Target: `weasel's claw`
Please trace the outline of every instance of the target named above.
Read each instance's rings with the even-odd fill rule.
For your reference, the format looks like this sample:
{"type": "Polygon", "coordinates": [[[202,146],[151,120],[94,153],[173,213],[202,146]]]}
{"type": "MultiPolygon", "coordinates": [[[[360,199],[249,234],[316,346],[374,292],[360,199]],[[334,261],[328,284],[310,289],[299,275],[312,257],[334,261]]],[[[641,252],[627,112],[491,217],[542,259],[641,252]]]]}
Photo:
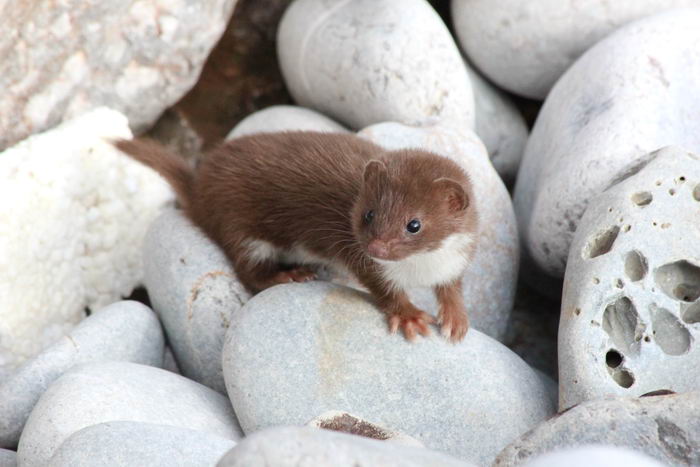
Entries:
{"type": "Polygon", "coordinates": [[[418,313],[409,315],[399,314],[394,314],[389,317],[389,326],[391,333],[396,333],[400,327],[406,339],[410,341],[414,341],[418,334],[426,337],[430,335],[430,331],[429,324],[435,323],[435,319],[430,315],[419,310],[418,313]]]}

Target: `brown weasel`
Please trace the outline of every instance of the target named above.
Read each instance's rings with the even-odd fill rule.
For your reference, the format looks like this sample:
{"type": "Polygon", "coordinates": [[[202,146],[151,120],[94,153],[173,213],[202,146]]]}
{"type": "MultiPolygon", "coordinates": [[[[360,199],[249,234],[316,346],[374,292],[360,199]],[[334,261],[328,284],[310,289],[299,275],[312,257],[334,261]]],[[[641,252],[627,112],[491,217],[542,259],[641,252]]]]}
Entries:
{"type": "Polygon", "coordinates": [[[231,140],[209,152],[193,172],[181,158],[151,140],[122,140],[115,144],[120,150],[159,172],[172,185],[187,216],[224,250],[242,284],[254,294],[279,283],[308,281],[316,277],[306,264],[323,263],[347,268],[371,292],[380,308],[387,314],[390,331],[395,332],[400,328],[411,341],[418,334],[429,335],[429,324],[435,321],[433,317],[414,306],[407,297],[406,290],[419,286],[433,286],[440,305],[438,317],[443,335],[454,341],[461,340],[469,328],[461,291],[461,278],[473,252],[477,223],[470,178],[456,163],[444,157],[419,149],[389,151],[354,135],[299,131],[251,135],[231,140]]]}

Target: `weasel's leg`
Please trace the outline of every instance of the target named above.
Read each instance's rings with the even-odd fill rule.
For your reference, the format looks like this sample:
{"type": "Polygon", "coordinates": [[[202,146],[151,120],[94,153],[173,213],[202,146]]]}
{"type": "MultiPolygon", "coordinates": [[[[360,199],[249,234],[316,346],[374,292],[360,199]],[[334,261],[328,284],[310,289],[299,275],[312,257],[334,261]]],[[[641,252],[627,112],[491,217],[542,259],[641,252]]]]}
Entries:
{"type": "Polygon", "coordinates": [[[453,342],[457,342],[463,339],[469,328],[469,323],[466,310],[463,302],[461,277],[454,281],[445,285],[435,286],[434,290],[440,305],[440,310],[438,316],[438,321],[441,325],[441,334],[453,342]]]}

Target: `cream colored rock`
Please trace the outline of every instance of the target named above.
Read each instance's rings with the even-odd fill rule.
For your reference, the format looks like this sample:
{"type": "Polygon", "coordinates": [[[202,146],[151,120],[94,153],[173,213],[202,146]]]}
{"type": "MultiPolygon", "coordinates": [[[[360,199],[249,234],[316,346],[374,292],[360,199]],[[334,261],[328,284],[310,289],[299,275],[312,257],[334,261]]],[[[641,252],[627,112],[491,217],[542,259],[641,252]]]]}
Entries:
{"type": "Polygon", "coordinates": [[[650,152],[670,144],[676,144],[692,151],[700,151],[700,88],[696,85],[700,74],[700,48],[695,46],[700,40],[700,9],[687,9],[660,14],[625,26],[589,49],[555,85],[543,106],[526,147],[514,192],[514,205],[519,222],[519,229],[528,253],[549,274],[559,277],[563,275],[571,241],[589,200],[638,167],[650,152]]]}
{"type": "Polygon", "coordinates": [[[612,395],[636,396],[663,389],[682,393],[700,388],[700,348],[696,342],[700,336],[700,257],[697,246],[700,242],[700,158],[676,147],[670,147],[653,154],[654,159],[638,173],[612,187],[591,201],[574,238],[566,271],[559,332],[559,364],[560,410],[590,399],[597,399],[612,395]]]}
{"type": "Polygon", "coordinates": [[[280,24],[277,38],[280,66],[288,87],[297,104],[315,109],[353,128],[359,128],[385,120],[413,124],[432,118],[443,119],[463,128],[472,128],[474,124],[474,99],[470,82],[458,49],[442,20],[425,0],[295,0],[287,10],[280,24]]]}
{"type": "Polygon", "coordinates": [[[227,140],[246,135],[263,132],[292,131],[296,130],[349,133],[347,129],[333,120],[320,113],[303,107],[287,105],[278,105],[269,107],[250,114],[236,125],[226,137],[227,140]]]}
{"type": "Polygon", "coordinates": [[[675,7],[700,5],[699,0],[588,0],[583,3],[555,0],[522,1],[518,0],[452,0],[451,8],[455,31],[462,47],[479,69],[500,86],[514,93],[536,99],[544,99],[556,81],[582,53],[616,29],[634,20],[675,7]]]}

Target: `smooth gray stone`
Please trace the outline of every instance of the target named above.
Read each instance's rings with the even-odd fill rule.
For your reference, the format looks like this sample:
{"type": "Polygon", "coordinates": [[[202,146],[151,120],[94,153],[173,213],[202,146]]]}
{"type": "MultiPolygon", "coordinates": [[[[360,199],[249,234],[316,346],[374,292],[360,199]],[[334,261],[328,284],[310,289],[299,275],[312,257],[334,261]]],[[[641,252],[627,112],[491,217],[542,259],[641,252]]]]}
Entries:
{"type": "Polygon", "coordinates": [[[17,453],[14,451],[0,448],[0,467],[17,467],[17,453]]]}
{"type": "Polygon", "coordinates": [[[154,366],[161,366],[163,362],[164,344],[164,337],[159,321],[153,312],[143,304],[133,301],[121,301],[101,309],[85,319],[66,336],[33,359],[25,363],[4,383],[0,386],[0,447],[16,447],[25,423],[36,402],[51,384],[74,365],[90,362],[110,360],[122,360],[154,366]]]}
{"type": "Polygon", "coordinates": [[[263,132],[294,131],[313,131],[349,133],[347,129],[333,120],[320,113],[313,110],[298,106],[286,105],[277,105],[260,110],[249,115],[238,123],[226,137],[226,140],[242,136],[263,132]]]}
{"type": "Polygon", "coordinates": [[[403,446],[353,435],[308,427],[275,427],[253,434],[247,437],[225,455],[218,463],[216,467],[296,467],[301,466],[328,467],[370,467],[375,466],[398,467],[468,467],[472,465],[448,456],[419,447],[403,446]]]}
{"type": "Polygon", "coordinates": [[[225,388],[221,367],[221,351],[225,334],[230,318],[249,298],[249,294],[238,281],[227,259],[219,248],[178,210],[171,209],[163,212],[152,224],[146,236],[143,249],[145,284],[154,310],[158,313],[182,375],[201,383],[225,395],[225,388]]]}
{"type": "Polygon", "coordinates": [[[698,254],[700,207],[700,157],[677,147],[668,147],[651,154],[649,163],[638,172],[592,199],[573,240],[565,277],[558,338],[560,411],[583,401],[612,395],[635,396],[662,389],[683,392],[700,389],[700,347],[695,343],[700,337],[700,258],[698,254]]]}
{"type": "Polygon", "coordinates": [[[99,466],[122,467],[144,466],[153,467],[172,467],[213,466],[227,452],[236,445],[235,441],[203,432],[174,426],[146,423],[119,421],[114,421],[90,426],[74,433],[61,444],[48,465],[55,467],[84,467],[99,466]]]}
{"type": "MultiPolygon", "coordinates": [[[[577,447],[592,444],[604,444],[627,448],[647,455],[666,465],[700,465],[700,392],[691,392],[683,394],[636,398],[618,398],[585,402],[541,424],[504,449],[494,462],[493,467],[518,466],[540,455],[551,451],[577,447]]],[[[621,465],[639,465],[635,464],[616,464],[621,465]]],[[[557,465],[574,465],[570,463],[557,465]]]]}
{"type": "Polygon", "coordinates": [[[554,413],[554,406],[546,384],[530,367],[503,345],[474,329],[469,331],[464,341],[454,345],[436,333],[413,343],[401,336],[389,334],[385,315],[374,306],[367,295],[353,289],[323,282],[274,286],[255,296],[233,316],[224,347],[223,364],[228,393],[246,434],[275,425],[303,424],[327,410],[346,411],[391,430],[400,431],[421,441],[425,446],[482,465],[490,461],[507,444],[554,413]]]}
{"type": "Polygon", "coordinates": [[[697,111],[700,100],[700,88],[696,84],[700,71],[700,28],[700,8],[670,11],[627,24],[596,44],[578,59],[559,80],[549,94],[537,118],[523,156],[515,188],[513,201],[524,249],[547,274],[557,277],[563,277],[572,239],[590,200],[621,179],[633,173],[644,164],[649,153],[667,145],[677,145],[694,152],[700,152],[700,116],[697,111]]]}
{"type": "Polygon", "coordinates": [[[632,450],[609,445],[587,445],[581,447],[559,450],[539,456],[522,465],[522,467],[620,467],[626,466],[643,467],[663,467],[663,464],[650,457],[632,450]]]}
{"type": "Polygon", "coordinates": [[[129,421],[162,424],[200,431],[226,439],[237,440],[243,435],[228,400],[216,391],[168,371],[148,366],[124,362],[104,362],[81,365],[70,370],[52,384],[37,403],[28,420],[19,442],[18,457],[20,465],[28,467],[46,465],[58,448],[69,436],[85,427],[105,422],[118,421],[129,421]]]}

